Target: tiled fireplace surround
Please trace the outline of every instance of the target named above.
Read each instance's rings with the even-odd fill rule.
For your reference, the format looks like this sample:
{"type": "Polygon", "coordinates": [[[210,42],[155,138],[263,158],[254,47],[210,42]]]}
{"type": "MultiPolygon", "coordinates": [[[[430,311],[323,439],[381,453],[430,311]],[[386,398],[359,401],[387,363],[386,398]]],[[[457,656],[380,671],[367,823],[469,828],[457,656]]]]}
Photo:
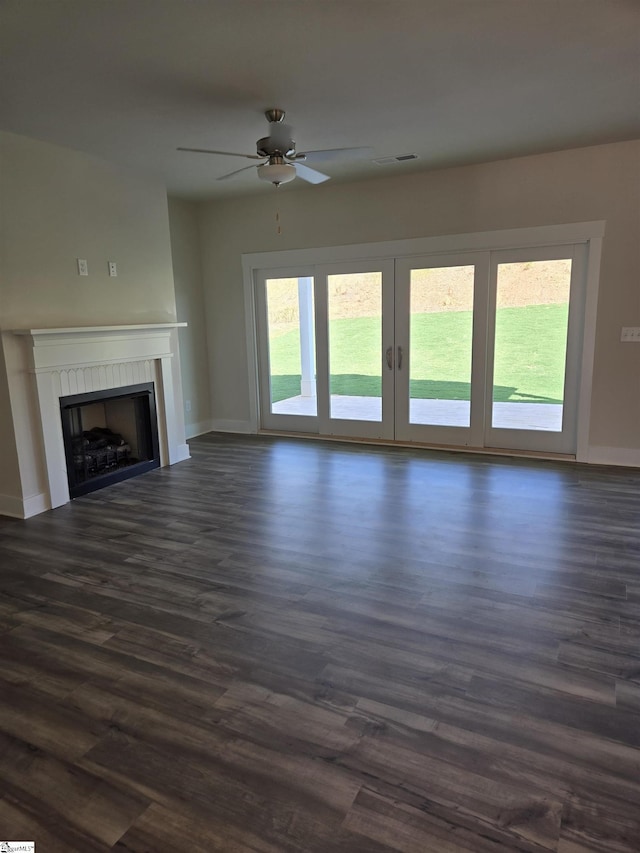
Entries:
{"type": "Polygon", "coordinates": [[[68,395],[113,389],[153,381],[156,399],[161,467],[190,458],[186,442],[179,365],[177,330],[186,323],[157,324],[29,330],[20,330],[5,337],[5,350],[23,492],[22,507],[5,507],[5,513],[25,518],[66,503],[70,500],[63,441],[59,399],[68,395]]]}

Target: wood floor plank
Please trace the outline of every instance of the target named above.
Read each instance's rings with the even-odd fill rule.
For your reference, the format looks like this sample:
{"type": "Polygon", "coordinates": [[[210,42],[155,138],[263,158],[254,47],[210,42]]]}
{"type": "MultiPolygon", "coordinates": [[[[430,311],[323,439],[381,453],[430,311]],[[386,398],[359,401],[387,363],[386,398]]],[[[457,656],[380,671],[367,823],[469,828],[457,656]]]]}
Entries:
{"type": "MultiPolygon", "coordinates": [[[[497,729],[480,732],[406,712],[400,712],[380,703],[360,699],[348,725],[379,741],[446,762],[463,770],[470,768],[496,781],[548,796],[563,803],[569,800],[606,803],[610,811],[640,809],[640,790],[632,767],[630,777],[625,778],[610,768],[594,768],[589,749],[592,744],[585,742],[582,757],[574,755],[570,758],[560,750],[547,752],[523,738],[517,744],[506,741],[497,729]]],[[[350,762],[350,756],[340,760],[350,762]]]]}
{"type": "Polygon", "coordinates": [[[559,835],[563,803],[533,787],[523,775],[520,784],[504,781],[472,761],[472,755],[465,767],[442,755],[436,757],[434,750],[415,750],[386,738],[364,736],[352,753],[340,759],[340,765],[361,773],[365,767],[368,775],[400,789],[407,789],[414,794],[476,819],[479,826],[508,827],[511,840],[524,839],[546,849],[555,849],[559,835]]]}
{"type": "Polygon", "coordinates": [[[18,796],[7,794],[0,796],[0,825],[12,839],[35,841],[37,851],[43,849],[50,853],[108,853],[114,846],[99,842],[80,831],[68,822],[43,809],[39,802],[24,803],[18,796]]]}
{"type": "Polygon", "coordinates": [[[97,776],[17,739],[0,734],[0,751],[3,769],[0,791],[6,796],[11,796],[15,802],[24,803],[32,812],[36,811],[51,825],[63,823],[75,829],[78,835],[102,843],[108,847],[113,845],[148,806],[150,801],[138,794],[110,784],[97,776]]]}
{"type": "Polygon", "coordinates": [[[50,694],[39,690],[32,684],[21,684],[15,685],[0,679],[0,694],[2,698],[0,705],[0,733],[15,737],[64,760],[73,760],[79,757],[99,741],[105,730],[103,726],[96,726],[94,722],[52,701],[50,694]]]}
{"type": "Polygon", "coordinates": [[[474,676],[469,688],[469,695],[486,703],[504,708],[515,708],[525,710],[529,713],[574,728],[578,728],[640,749],[640,716],[632,710],[621,708],[613,708],[601,703],[565,696],[556,691],[536,690],[502,680],[474,676]]]}
{"type": "Polygon", "coordinates": [[[121,853],[150,853],[150,851],[208,851],[212,853],[280,853],[282,848],[241,827],[234,827],[222,820],[200,818],[193,814],[186,815],[178,811],[153,803],[143,814],[112,849],[121,853]]]}
{"type": "MultiPolygon", "coordinates": [[[[211,821],[212,825],[227,823],[232,837],[244,829],[285,851],[320,853],[325,850],[346,851],[354,849],[340,825],[360,785],[346,776],[341,783],[338,769],[284,756],[274,762],[276,753],[238,742],[231,741],[231,749],[221,752],[219,756],[189,756],[188,760],[172,750],[168,757],[163,750],[132,736],[114,731],[83,760],[83,765],[98,774],[105,769],[109,778],[130,780],[138,790],[174,811],[186,807],[187,814],[193,813],[201,820],[211,821]]],[[[377,845],[372,845],[372,853],[386,853],[377,845]]]]}
{"type": "Polygon", "coordinates": [[[0,836],[36,839],[37,849],[63,853],[156,853],[162,849],[270,853],[548,853],[636,853],[640,848],[640,471],[287,438],[208,434],[191,441],[191,460],[120,483],[23,522],[0,518],[0,836]]]}
{"type": "Polygon", "coordinates": [[[586,672],[600,673],[617,678],[634,681],[640,684],[640,647],[634,642],[628,643],[621,640],[614,644],[600,641],[590,642],[561,642],[559,649],[558,660],[574,669],[580,669],[586,672]]]}
{"type": "Polygon", "coordinates": [[[616,681],[616,703],[618,707],[629,709],[640,713],[640,683],[634,682],[616,681]]]}
{"type": "Polygon", "coordinates": [[[584,800],[577,796],[570,798],[565,808],[562,822],[561,837],[563,844],[558,848],[571,850],[571,843],[579,845],[588,850],[595,850],[601,853],[614,853],[640,850],[640,833],[637,816],[615,802],[584,800]]]}
{"type": "Polygon", "coordinates": [[[528,839],[517,837],[500,828],[476,823],[465,816],[431,801],[422,808],[364,788],[358,796],[343,825],[363,837],[380,841],[403,853],[480,853],[496,853],[504,849],[541,853],[549,848],[528,839]]]}

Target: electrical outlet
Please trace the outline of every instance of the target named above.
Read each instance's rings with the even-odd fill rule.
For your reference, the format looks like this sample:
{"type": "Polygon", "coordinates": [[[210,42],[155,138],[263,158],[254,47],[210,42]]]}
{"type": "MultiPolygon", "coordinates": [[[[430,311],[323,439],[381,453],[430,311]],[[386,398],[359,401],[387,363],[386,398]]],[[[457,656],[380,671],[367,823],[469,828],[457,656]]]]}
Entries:
{"type": "Polygon", "coordinates": [[[187,413],[190,413],[191,411],[191,402],[190,400],[186,400],[185,403],[185,409],[187,413]]]}
{"type": "Polygon", "coordinates": [[[623,327],[621,331],[621,336],[620,340],[624,342],[640,342],[640,327],[623,327]]]}
{"type": "Polygon", "coordinates": [[[108,266],[109,276],[112,277],[117,277],[117,265],[115,261],[110,261],[108,262],[108,266]]]}
{"type": "Polygon", "coordinates": [[[83,276],[88,276],[88,264],[86,259],[77,258],[78,275],[83,276]]]}

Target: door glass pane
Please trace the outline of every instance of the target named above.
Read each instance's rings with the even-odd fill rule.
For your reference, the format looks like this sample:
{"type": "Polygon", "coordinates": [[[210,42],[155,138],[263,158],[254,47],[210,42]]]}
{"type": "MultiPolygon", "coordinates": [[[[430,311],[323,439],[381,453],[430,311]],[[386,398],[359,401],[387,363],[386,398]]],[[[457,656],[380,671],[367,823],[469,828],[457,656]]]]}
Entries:
{"type": "Polygon", "coordinates": [[[313,278],[294,278],[268,279],[266,285],[271,412],[279,414],[317,416],[315,357],[313,278]]]}
{"type": "Polygon", "coordinates": [[[451,267],[415,269],[410,272],[410,337],[409,376],[410,385],[409,420],[412,424],[470,427],[470,400],[472,352],[474,265],[451,267]]]}
{"type": "Polygon", "coordinates": [[[330,417],[351,420],[382,421],[382,272],[377,272],[328,275],[329,362],[330,370],[330,417]]]}
{"type": "Polygon", "coordinates": [[[498,264],[492,419],[492,426],[498,428],[553,431],[561,432],[562,425],[571,269],[571,259],[498,264]]]}

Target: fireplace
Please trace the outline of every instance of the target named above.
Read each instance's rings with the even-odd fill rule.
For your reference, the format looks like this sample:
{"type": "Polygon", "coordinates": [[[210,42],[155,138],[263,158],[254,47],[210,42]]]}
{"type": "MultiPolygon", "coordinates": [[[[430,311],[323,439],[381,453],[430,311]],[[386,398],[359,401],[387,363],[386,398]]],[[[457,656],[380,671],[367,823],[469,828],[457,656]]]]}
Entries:
{"type": "Polygon", "coordinates": [[[59,398],[70,497],[76,497],[156,468],[160,465],[155,396],[152,382],[112,390],[73,395],[59,398]]]}
{"type": "MultiPolygon", "coordinates": [[[[190,458],[185,436],[177,330],[187,324],[172,322],[154,324],[17,330],[2,333],[14,422],[21,426],[16,431],[21,495],[0,495],[0,513],[26,518],[48,509],[62,506],[75,496],[89,490],[88,484],[94,479],[102,485],[129,474],[133,458],[144,468],[172,465],[190,458]],[[139,438],[139,426],[130,427],[131,415],[114,414],[122,405],[105,404],[105,399],[126,397],[133,387],[134,396],[148,405],[151,437],[139,438]],[[86,431],[108,429],[92,448],[93,458],[76,463],[66,446],[63,425],[66,432],[77,439],[86,431]],[[68,411],[77,404],[82,407],[80,414],[68,411]],[[108,406],[104,419],[100,413],[108,406]],[[95,409],[84,408],[91,402],[95,409]]],[[[133,402],[134,411],[142,406],[142,402],[133,402]]]]}

